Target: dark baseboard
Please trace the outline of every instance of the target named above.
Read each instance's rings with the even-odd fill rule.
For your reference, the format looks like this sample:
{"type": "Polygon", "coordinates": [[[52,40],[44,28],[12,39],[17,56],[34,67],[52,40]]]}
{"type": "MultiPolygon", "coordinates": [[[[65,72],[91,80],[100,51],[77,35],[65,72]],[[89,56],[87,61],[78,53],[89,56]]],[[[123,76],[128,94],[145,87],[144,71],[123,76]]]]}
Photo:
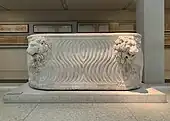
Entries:
{"type": "Polygon", "coordinates": [[[165,79],[165,83],[170,83],[170,79],[165,79]]]}
{"type": "Polygon", "coordinates": [[[0,83],[24,83],[28,82],[28,79],[0,79],[0,83]]]}

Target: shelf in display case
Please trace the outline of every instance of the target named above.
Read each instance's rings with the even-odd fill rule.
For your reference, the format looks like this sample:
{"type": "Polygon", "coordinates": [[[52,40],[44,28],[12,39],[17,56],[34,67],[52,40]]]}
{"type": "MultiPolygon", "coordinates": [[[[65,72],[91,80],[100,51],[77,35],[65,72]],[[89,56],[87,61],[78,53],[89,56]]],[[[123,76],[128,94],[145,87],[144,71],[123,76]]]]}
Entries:
{"type": "Polygon", "coordinates": [[[72,33],[72,25],[70,24],[45,24],[47,25],[41,24],[37,24],[33,26],[33,29],[34,33],[72,33]]]}
{"type": "Polygon", "coordinates": [[[135,32],[136,30],[136,25],[137,24],[133,23],[128,22],[130,23],[122,22],[116,22],[118,23],[114,22],[112,23],[110,23],[110,31],[113,32],[122,32],[120,33],[125,32],[135,32]]]}
{"type": "Polygon", "coordinates": [[[4,35],[6,36],[2,36],[1,34],[0,39],[0,49],[12,49],[16,48],[14,49],[23,48],[27,48],[28,46],[28,42],[26,37],[28,36],[13,36],[15,35],[11,36],[13,35],[8,36],[4,35]]]}
{"type": "Polygon", "coordinates": [[[15,35],[11,36],[13,35],[7,35],[9,36],[5,35],[6,36],[1,35],[0,38],[0,45],[27,45],[27,38],[26,37],[28,36],[13,36],[15,35]]]}
{"type": "Polygon", "coordinates": [[[87,32],[102,33],[100,32],[109,33],[114,32],[119,33],[117,32],[121,33],[125,32],[125,33],[129,32],[130,33],[136,32],[136,24],[133,22],[102,22],[104,23],[96,22],[80,22],[82,23],[78,23],[78,32],[82,32],[87,33],[87,32]]]}
{"type": "Polygon", "coordinates": [[[166,48],[170,48],[170,31],[165,31],[165,37],[164,35],[165,39],[164,37],[165,41],[164,43],[166,44],[164,44],[166,48]]]}
{"type": "Polygon", "coordinates": [[[104,33],[107,32],[105,33],[109,32],[109,23],[90,23],[86,22],[88,23],[78,23],[78,32],[83,33],[104,33]]]}
{"type": "Polygon", "coordinates": [[[27,24],[0,24],[0,33],[28,33],[29,31],[29,25],[27,24]]]}

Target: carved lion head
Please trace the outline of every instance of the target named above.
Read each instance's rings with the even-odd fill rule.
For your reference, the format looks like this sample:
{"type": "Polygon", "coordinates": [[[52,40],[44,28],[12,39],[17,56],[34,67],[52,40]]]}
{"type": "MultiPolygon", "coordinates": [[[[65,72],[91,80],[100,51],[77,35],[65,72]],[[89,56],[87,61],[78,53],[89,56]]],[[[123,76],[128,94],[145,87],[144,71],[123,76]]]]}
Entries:
{"type": "Polygon", "coordinates": [[[47,43],[44,37],[39,37],[35,38],[35,39],[30,41],[29,44],[28,48],[27,49],[27,53],[32,56],[36,54],[42,54],[48,51],[50,48],[49,44],[47,43]]]}
{"type": "Polygon", "coordinates": [[[35,38],[29,39],[29,45],[27,49],[27,52],[30,57],[29,61],[28,62],[29,70],[33,73],[37,73],[42,66],[43,68],[43,66],[47,61],[48,59],[47,58],[50,51],[48,50],[51,50],[51,47],[49,43],[47,43],[46,39],[43,37],[37,37],[35,38]]]}

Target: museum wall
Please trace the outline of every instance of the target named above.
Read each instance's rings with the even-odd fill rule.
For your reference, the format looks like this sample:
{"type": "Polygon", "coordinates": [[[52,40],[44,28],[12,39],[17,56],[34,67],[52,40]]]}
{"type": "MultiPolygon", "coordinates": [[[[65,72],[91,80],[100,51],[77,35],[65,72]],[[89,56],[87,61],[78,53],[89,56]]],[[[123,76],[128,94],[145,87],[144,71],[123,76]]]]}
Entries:
{"type": "Polygon", "coordinates": [[[0,14],[0,22],[21,22],[25,21],[30,22],[37,22],[60,21],[64,21],[89,20],[135,20],[135,14],[134,12],[122,11],[113,12],[113,11],[77,11],[57,11],[59,12],[51,11],[24,11],[16,12],[18,11],[12,12],[5,12],[1,11],[0,14]]]}
{"type": "MultiPolygon", "coordinates": [[[[17,37],[26,36],[33,33],[33,25],[36,24],[46,24],[50,23],[54,24],[60,22],[64,23],[63,22],[67,23],[67,22],[71,23],[75,25],[77,20],[82,21],[92,21],[96,22],[101,21],[109,21],[113,22],[113,21],[117,22],[121,21],[124,22],[128,21],[129,22],[134,22],[135,20],[135,12],[122,11],[117,12],[109,11],[80,11],[82,12],[74,11],[67,12],[65,11],[61,11],[57,12],[51,11],[42,11],[44,12],[36,11],[20,11],[11,12],[1,11],[0,14],[0,24],[29,24],[29,32],[27,33],[0,33],[1,38],[3,36],[8,38],[12,36],[17,37]]],[[[22,46],[11,47],[13,46],[5,46],[7,47],[0,46],[0,57],[1,55],[0,64],[0,82],[2,82],[2,80],[8,80],[12,79],[13,80],[17,80],[28,79],[27,69],[26,54],[25,49],[26,51],[26,46],[20,45],[22,46]]],[[[166,67],[165,78],[169,78],[170,79],[170,68],[170,57],[170,48],[166,47],[165,50],[165,63],[166,67]]],[[[165,19],[166,23],[170,23],[170,12],[166,11],[166,17],[165,19]]],[[[21,40],[25,42],[25,39],[21,40]]],[[[0,37],[0,40],[2,43],[1,39],[0,37]]]]}

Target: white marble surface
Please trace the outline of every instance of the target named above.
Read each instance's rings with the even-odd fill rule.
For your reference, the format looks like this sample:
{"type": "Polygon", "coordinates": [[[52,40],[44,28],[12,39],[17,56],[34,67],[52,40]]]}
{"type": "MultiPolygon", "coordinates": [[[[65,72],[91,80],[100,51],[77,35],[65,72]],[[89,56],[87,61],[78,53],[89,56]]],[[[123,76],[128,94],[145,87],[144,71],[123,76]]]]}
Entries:
{"type": "Polygon", "coordinates": [[[139,87],[142,80],[143,58],[141,50],[141,36],[136,33],[89,33],[85,34],[81,33],[75,34],[37,34],[28,36],[29,45],[27,49],[28,57],[29,84],[31,87],[41,89],[54,90],[61,89],[66,90],[75,89],[84,90],[82,89],[93,90],[127,90],[137,88],[139,87]]]}

